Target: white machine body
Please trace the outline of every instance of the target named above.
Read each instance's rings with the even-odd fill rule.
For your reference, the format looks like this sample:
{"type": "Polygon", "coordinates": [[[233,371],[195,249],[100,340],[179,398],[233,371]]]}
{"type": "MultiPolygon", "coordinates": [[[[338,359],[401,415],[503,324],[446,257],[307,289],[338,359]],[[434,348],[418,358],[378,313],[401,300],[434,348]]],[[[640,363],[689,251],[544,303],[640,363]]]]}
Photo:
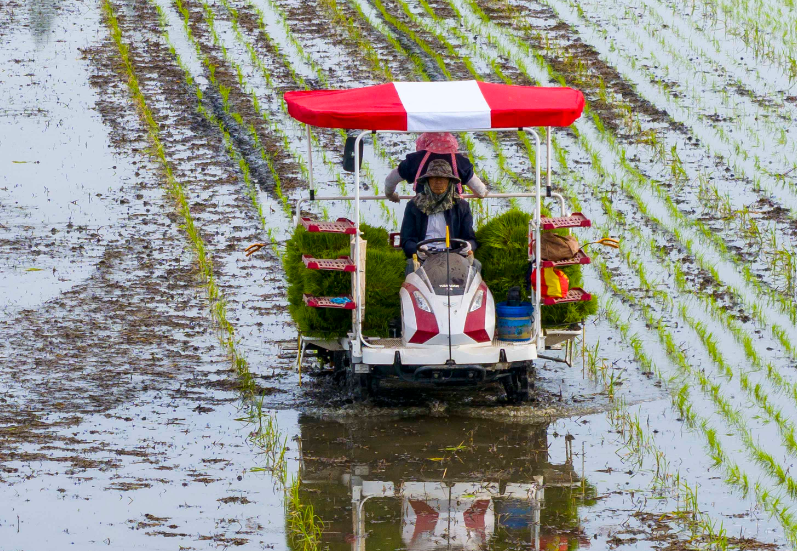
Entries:
{"type": "Polygon", "coordinates": [[[456,254],[451,254],[449,260],[452,274],[449,282],[441,268],[445,268],[445,253],[439,253],[429,258],[416,272],[408,275],[400,291],[402,322],[402,344],[407,347],[449,346],[449,334],[451,346],[472,345],[490,346],[495,336],[495,305],[493,297],[477,270],[465,259],[456,254]]]}

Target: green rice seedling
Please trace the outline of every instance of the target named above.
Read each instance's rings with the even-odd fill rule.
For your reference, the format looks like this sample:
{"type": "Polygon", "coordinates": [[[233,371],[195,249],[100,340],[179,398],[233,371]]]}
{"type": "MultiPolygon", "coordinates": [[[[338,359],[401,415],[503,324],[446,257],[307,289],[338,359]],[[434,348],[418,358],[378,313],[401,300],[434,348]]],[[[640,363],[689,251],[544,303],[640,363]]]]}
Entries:
{"type": "Polygon", "coordinates": [[[291,485],[285,490],[286,521],[288,529],[288,535],[294,545],[294,549],[305,551],[315,551],[319,549],[320,541],[324,526],[322,520],[314,514],[313,506],[302,502],[300,493],[301,479],[297,477],[292,480],[291,485]]]}

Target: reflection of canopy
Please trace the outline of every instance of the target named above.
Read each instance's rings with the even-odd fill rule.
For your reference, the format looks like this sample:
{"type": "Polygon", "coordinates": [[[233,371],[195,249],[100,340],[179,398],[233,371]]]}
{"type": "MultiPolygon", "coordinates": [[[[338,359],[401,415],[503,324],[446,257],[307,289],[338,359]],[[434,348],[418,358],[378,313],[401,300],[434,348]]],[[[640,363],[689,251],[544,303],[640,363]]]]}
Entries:
{"type": "Polygon", "coordinates": [[[413,131],[477,130],[481,129],[544,126],[569,126],[580,116],[584,106],[584,98],[580,91],[565,87],[527,87],[471,81],[421,82],[399,82],[346,90],[293,91],[284,93],[289,115],[311,126],[351,129],[413,131]]]}

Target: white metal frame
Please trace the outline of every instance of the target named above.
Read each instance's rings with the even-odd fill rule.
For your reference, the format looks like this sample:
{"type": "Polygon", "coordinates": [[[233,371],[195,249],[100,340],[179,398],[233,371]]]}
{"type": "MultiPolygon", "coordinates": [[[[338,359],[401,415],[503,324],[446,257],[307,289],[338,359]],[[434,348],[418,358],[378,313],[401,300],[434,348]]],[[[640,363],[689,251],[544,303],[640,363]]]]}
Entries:
{"type": "MultiPolygon", "coordinates": [[[[399,131],[395,130],[375,131],[369,130],[363,131],[357,136],[354,146],[355,163],[354,196],[330,196],[316,197],[313,180],[311,126],[306,124],[307,129],[310,200],[354,200],[354,224],[357,232],[354,241],[355,272],[354,273],[355,317],[351,342],[351,352],[353,363],[358,363],[362,358],[362,346],[371,347],[362,337],[362,295],[360,274],[361,264],[358,260],[360,256],[360,201],[388,199],[384,196],[370,196],[360,197],[360,143],[365,135],[383,133],[397,134],[418,133],[414,131],[399,131]]],[[[489,194],[487,198],[505,198],[536,197],[536,202],[533,223],[534,228],[535,258],[540,260],[541,254],[540,232],[541,206],[542,202],[541,191],[540,149],[541,143],[539,135],[532,127],[512,128],[462,129],[440,130],[450,132],[489,132],[524,131],[535,138],[535,184],[536,188],[534,193],[507,193],[489,194]]],[[[543,349],[543,339],[541,323],[541,270],[537,269],[534,301],[536,346],[538,351],[543,349]]],[[[546,127],[546,150],[547,156],[546,177],[546,196],[558,198],[560,204],[562,215],[567,216],[564,198],[560,194],[551,192],[551,127],[546,127]]],[[[301,204],[308,199],[301,198],[297,201],[296,224],[301,220],[301,204]]],[[[480,198],[474,195],[466,194],[462,198],[480,198]]],[[[400,199],[410,199],[414,196],[401,196],[400,199]]]]}

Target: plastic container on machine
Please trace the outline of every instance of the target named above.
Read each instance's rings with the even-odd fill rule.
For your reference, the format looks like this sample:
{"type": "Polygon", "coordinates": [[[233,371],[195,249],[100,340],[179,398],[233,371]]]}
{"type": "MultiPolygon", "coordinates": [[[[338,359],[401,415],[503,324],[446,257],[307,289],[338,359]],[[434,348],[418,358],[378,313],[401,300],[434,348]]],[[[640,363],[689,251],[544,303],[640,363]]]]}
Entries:
{"type": "Polygon", "coordinates": [[[530,341],[532,337],[534,307],[530,302],[522,302],[517,306],[510,306],[505,302],[500,302],[496,304],[496,335],[499,340],[520,342],[525,341],[530,341]]]}

